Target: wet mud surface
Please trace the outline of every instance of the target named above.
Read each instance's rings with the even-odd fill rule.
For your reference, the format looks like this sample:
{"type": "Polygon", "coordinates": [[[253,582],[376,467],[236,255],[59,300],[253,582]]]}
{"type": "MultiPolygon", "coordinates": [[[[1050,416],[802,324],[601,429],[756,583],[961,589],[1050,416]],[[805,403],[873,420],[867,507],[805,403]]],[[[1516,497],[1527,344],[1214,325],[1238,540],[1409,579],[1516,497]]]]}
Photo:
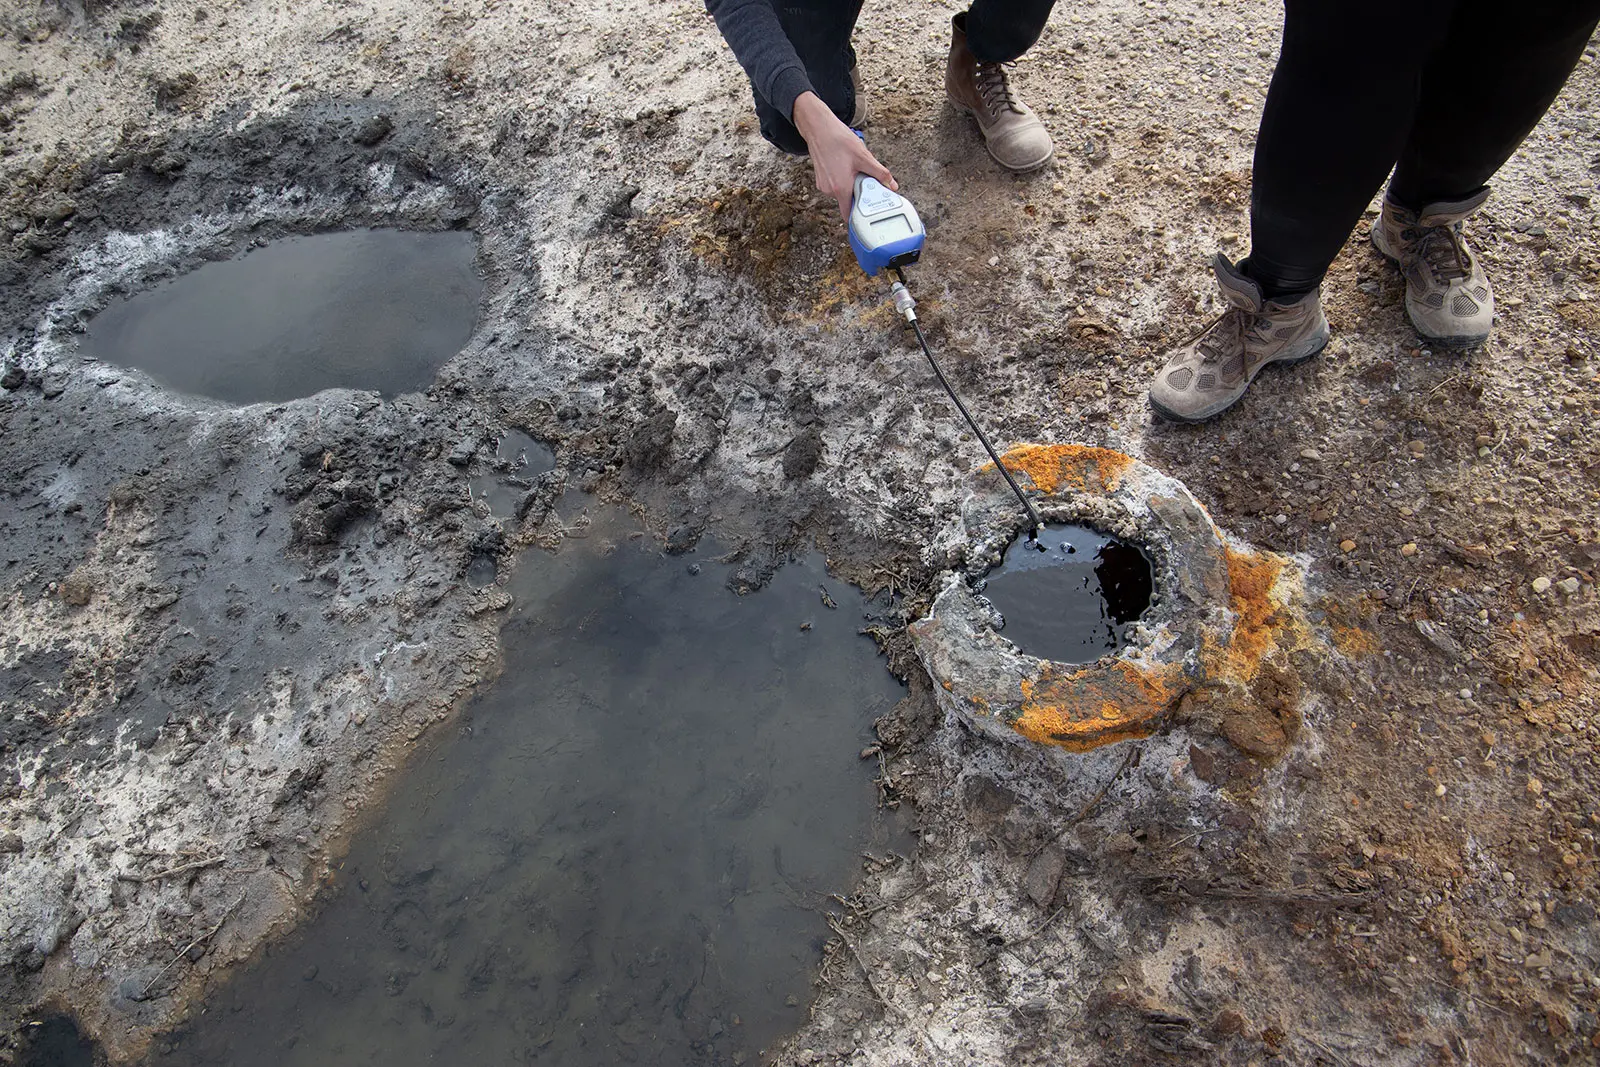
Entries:
{"type": "Polygon", "coordinates": [[[0,848],[0,1053],[17,1058],[40,1022],[70,1013],[113,1063],[130,1063],[322,907],[347,907],[350,834],[398,799],[389,786],[499,671],[514,556],[579,537],[565,492],[630,507],[661,548],[685,552],[707,534],[733,558],[700,576],[751,592],[812,545],[841,577],[900,595],[901,617],[865,621],[909,692],[875,727],[878,799],[916,827],[916,849],[868,866],[826,930],[818,986],[773,1056],[783,1065],[1234,1063],[1587,1063],[1600,1033],[1600,811],[1596,333],[1600,275],[1593,142],[1600,60],[1592,47],[1555,107],[1501,174],[1468,233],[1497,289],[1496,336],[1474,354],[1424,346],[1404,318],[1404,282],[1356,230],[1323,288],[1334,341],[1318,361],[1259,379],[1238,408],[1202,428],[1153,420],[1144,390],[1166,354],[1219,311],[1209,257],[1247,253],[1250,156],[1283,12],[1276,0],[1063,6],[1013,75],[1056,139],[1055,162],[1021,178],[995,170],[970,122],[943,104],[940,74],[951,5],[874,5],[856,35],[877,150],[929,225],[929,247],[909,279],[939,358],[998,444],[1073,442],[1123,451],[1180,480],[1232,540],[1217,594],[1252,636],[1273,632],[1272,552],[1303,574],[1309,629],[1270,655],[1255,647],[1229,692],[1186,695],[1156,736],[1063,761],[977,735],[943,715],[905,635],[940,572],[974,573],[970,547],[946,536],[975,487],[977,453],[875,284],[862,278],[808,169],[760,141],[740,73],[697,0],[535,5],[0,0],[0,848]],[[104,308],[276,240],[370,228],[475,235],[483,287],[473,334],[418,392],[345,390],[237,409],[184,398],[79,352],[83,331],[104,308]],[[550,446],[554,467],[533,474],[495,445],[514,431],[550,446]]]}
{"type": "Polygon", "coordinates": [[[288,238],[253,249],[237,259],[204,265],[158,287],[116,301],[89,321],[78,349],[84,357],[144,371],[167,390],[238,404],[292,400],[332,388],[367,390],[389,397],[426,388],[442,364],[458,353],[471,335],[482,286],[474,267],[476,245],[470,234],[366,230],[288,238]]]}
{"type": "Polygon", "coordinates": [[[502,518],[517,518],[517,510],[539,478],[553,470],[556,463],[555,455],[549,446],[519,431],[511,430],[497,439],[491,463],[492,471],[471,478],[469,483],[474,497],[485,501],[493,515],[502,518]]]}
{"type": "Polygon", "coordinates": [[[525,552],[507,588],[518,600],[503,629],[504,672],[396,782],[390,808],[339,864],[322,913],[204,1002],[204,1015],[169,1039],[162,1064],[548,1063],[754,1064],[762,1047],[800,1024],[826,928],[823,906],[854,882],[863,852],[882,856],[905,844],[877,809],[871,764],[858,758],[872,725],[903,693],[859,628],[866,604],[811,557],[782,566],[764,590],[742,598],[729,591],[713,545],[670,557],[625,518],[605,513],[557,555],[525,552]]]}
{"type": "Polygon", "coordinates": [[[986,573],[974,586],[999,614],[997,630],[1026,654],[1070,664],[1089,663],[1121,646],[1125,642],[1124,626],[1137,620],[1149,606],[1153,582],[1150,562],[1138,547],[1083,526],[1049,525],[1040,530],[1037,543],[1021,534],[1010,544],[1000,565],[986,573]]]}
{"type": "Polygon", "coordinates": [[[85,1036],[70,1016],[56,1015],[39,1020],[27,1028],[15,1061],[19,1067],[96,1067],[97,1061],[96,1049],[92,1040],[85,1036]]]}

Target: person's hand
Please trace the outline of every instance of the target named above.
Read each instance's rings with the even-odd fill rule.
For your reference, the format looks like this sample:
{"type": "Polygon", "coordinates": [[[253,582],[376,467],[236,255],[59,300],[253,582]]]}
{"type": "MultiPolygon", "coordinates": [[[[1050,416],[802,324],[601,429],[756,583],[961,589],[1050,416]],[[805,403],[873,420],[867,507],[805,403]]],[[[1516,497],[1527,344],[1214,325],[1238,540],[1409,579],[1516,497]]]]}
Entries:
{"type": "Polygon", "coordinates": [[[814,168],[817,190],[837,200],[841,217],[848,218],[853,196],[854,179],[857,174],[865,174],[874,178],[891,190],[897,190],[898,186],[889,170],[876,160],[860,138],[835,116],[831,109],[813,92],[807,91],[794,101],[793,114],[795,126],[807,143],[814,168]]]}

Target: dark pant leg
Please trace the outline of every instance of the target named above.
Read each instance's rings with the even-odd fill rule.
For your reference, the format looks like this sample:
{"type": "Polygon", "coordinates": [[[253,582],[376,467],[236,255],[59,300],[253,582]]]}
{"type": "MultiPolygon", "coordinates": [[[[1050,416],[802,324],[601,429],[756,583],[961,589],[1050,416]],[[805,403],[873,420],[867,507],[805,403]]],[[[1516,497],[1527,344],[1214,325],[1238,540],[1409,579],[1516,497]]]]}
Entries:
{"type": "Polygon", "coordinates": [[[1417,106],[1421,77],[1426,61],[1443,38],[1458,0],[1287,0],[1283,45],[1267,96],[1255,151],[1251,209],[1252,248],[1246,268],[1270,296],[1290,296],[1316,287],[1404,147],[1417,106]]]}
{"type": "MultiPolygon", "coordinates": [[[[855,58],[850,39],[862,6],[862,0],[776,0],[773,5],[785,33],[805,68],[813,90],[843,122],[849,123],[854,111],[855,94],[848,75],[855,58]]],[[[762,136],[785,153],[806,156],[809,147],[787,115],[757,93],[753,93],[762,136]]]]}
{"type": "Polygon", "coordinates": [[[1424,71],[1415,119],[1390,183],[1389,194],[1397,203],[1415,210],[1435,202],[1458,200],[1477,192],[1510,157],[1550,107],[1581,56],[1600,19],[1600,0],[1524,0],[1510,7],[1501,0],[1464,0],[1452,21],[1447,38],[1430,59],[1424,71]]]}
{"type": "Polygon", "coordinates": [[[1056,0],[974,0],[964,19],[969,48],[979,63],[1011,62],[1026,52],[1040,37],[1056,0]]]}

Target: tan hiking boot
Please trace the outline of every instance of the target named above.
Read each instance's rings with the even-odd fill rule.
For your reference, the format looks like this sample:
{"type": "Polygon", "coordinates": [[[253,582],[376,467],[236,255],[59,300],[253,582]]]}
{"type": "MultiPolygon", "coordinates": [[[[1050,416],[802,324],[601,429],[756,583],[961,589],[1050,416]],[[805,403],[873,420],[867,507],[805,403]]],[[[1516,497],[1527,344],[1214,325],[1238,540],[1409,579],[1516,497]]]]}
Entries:
{"type": "Polygon", "coordinates": [[[1150,403],[1161,416],[1181,422],[1197,422],[1212,418],[1239,401],[1260,369],[1270,363],[1296,364],[1318,354],[1329,341],[1330,332],[1320,304],[1320,288],[1288,304],[1265,300],[1259,285],[1220,253],[1213,263],[1228,310],[1188,344],[1172,353],[1150,388],[1150,403]]]}
{"type": "Polygon", "coordinates": [[[1383,255],[1398,264],[1407,281],[1405,304],[1408,316],[1419,334],[1428,339],[1450,347],[1474,347],[1482,344],[1490,337],[1494,305],[1490,282],[1462,237],[1462,223],[1486,201],[1489,189],[1462,200],[1430,204],[1413,213],[1385,197],[1380,215],[1371,229],[1372,242],[1383,255]]]}
{"type": "Polygon", "coordinates": [[[869,118],[869,110],[864,95],[858,64],[852,57],[852,64],[849,71],[849,78],[852,86],[854,98],[854,107],[852,116],[849,126],[853,129],[862,129],[869,118]]]}
{"type": "Polygon", "coordinates": [[[964,26],[953,20],[951,47],[947,63],[945,82],[947,97],[956,108],[974,117],[984,137],[989,154],[1002,166],[1013,171],[1027,171],[1043,166],[1053,155],[1053,146],[1049,135],[1033,110],[1018,99],[1003,64],[979,64],[968,48],[964,26]]]}

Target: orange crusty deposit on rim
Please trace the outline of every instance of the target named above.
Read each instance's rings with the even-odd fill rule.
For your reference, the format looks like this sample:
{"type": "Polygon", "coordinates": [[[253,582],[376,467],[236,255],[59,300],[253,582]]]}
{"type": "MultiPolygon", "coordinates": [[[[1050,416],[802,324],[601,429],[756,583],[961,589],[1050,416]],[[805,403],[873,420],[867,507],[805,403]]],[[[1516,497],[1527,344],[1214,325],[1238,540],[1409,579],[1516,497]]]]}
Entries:
{"type": "Polygon", "coordinates": [[[1141,665],[1130,660],[1117,660],[1106,666],[1091,665],[1075,669],[1045,661],[1037,677],[1022,680],[1023,702],[1013,728],[1032,741],[1082,752],[1105,744],[1151,735],[1182,695],[1209,682],[1249,683],[1259,673],[1263,659],[1279,647],[1286,620],[1275,599],[1275,586],[1285,567],[1281,556],[1225,548],[1234,623],[1230,633],[1208,635],[1200,678],[1188,678],[1180,664],[1141,665]]]}
{"type": "Polygon", "coordinates": [[[1234,624],[1225,641],[1214,644],[1208,641],[1208,676],[1222,681],[1247,683],[1255,678],[1265,657],[1279,647],[1279,638],[1285,623],[1273,591],[1284,568],[1284,559],[1270,552],[1255,552],[1224,546],[1230,582],[1230,606],[1234,615],[1234,624]]]}
{"type": "Polygon", "coordinates": [[[1037,677],[1022,680],[1023,703],[1013,728],[1032,741],[1082,752],[1114,742],[1152,734],[1170,706],[1187,690],[1181,666],[1174,663],[1148,668],[1120,659],[1105,667],[1093,665],[1074,670],[1044,661],[1037,677]]]}
{"type": "Polygon", "coordinates": [[[1116,491],[1127,469],[1134,463],[1132,457],[1114,450],[1082,445],[1061,444],[1057,445],[1025,445],[1016,447],[1003,454],[1002,460],[1008,469],[1027,474],[1036,488],[1048,495],[1054,495],[1063,487],[1096,494],[1116,491]]]}
{"type": "MultiPolygon", "coordinates": [[[[1151,735],[1183,695],[1207,684],[1248,685],[1259,675],[1263,661],[1276,651],[1303,638],[1303,620],[1285,604],[1280,582],[1286,573],[1286,559],[1271,552],[1234,548],[1224,543],[1220,546],[1228,574],[1227,605],[1233,618],[1231,628],[1207,627],[1203,633],[1199,669],[1192,678],[1179,663],[1144,663],[1127,659],[1078,667],[1044,661],[1035,675],[1021,680],[1022,701],[1012,728],[1032,741],[1081,752],[1107,744],[1151,735]]],[[[1009,470],[1027,475],[1038,490],[1051,497],[1065,491],[1102,496],[1117,492],[1135,460],[1122,452],[1084,445],[1020,445],[1003,454],[1002,461],[1009,470]]]]}

